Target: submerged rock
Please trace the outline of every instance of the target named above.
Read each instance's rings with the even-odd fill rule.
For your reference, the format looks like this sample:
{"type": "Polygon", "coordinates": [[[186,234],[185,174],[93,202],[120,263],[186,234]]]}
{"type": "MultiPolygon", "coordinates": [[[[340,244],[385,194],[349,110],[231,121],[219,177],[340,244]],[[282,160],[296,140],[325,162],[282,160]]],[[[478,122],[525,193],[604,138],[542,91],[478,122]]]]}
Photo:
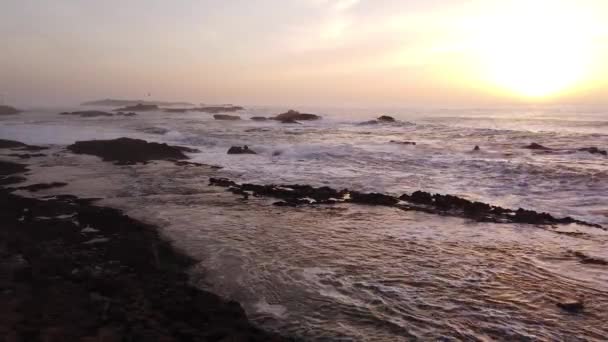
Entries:
{"type": "Polygon", "coordinates": [[[223,120],[232,121],[241,120],[240,116],[227,115],[223,114],[217,114],[213,116],[215,120],[223,120]]]}
{"type": "Polygon", "coordinates": [[[408,141],[399,141],[391,140],[390,143],[404,145],[416,145],[416,142],[408,141]]]}
{"type": "Polygon", "coordinates": [[[22,111],[14,107],[9,106],[5,105],[0,105],[0,115],[13,115],[21,113],[22,111]]]}
{"type": "Polygon", "coordinates": [[[289,110],[288,112],[277,115],[272,119],[287,123],[283,121],[289,120],[296,121],[304,121],[317,120],[321,119],[321,116],[314,114],[301,113],[297,111],[293,110],[289,110]]]}
{"type": "Polygon", "coordinates": [[[196,152],[196,150],[184,147],[150,142],[144,140],[127,138],[118,138],[120,139],[108,140],[79,141],[72,145],[68,146],[68,150],[77,154],[88,154],[100,157],[105,161],[113,161],[122,164],[144,163],[153,160],[189,159],[183,152],[196,152]]]}
{"type": "Polygon", "coordinates": [[[89,111],[85,111],[67,112],[63,112],[59,114],[62,115],[68,115],[84,117],[109,117],[114,116],[114,114],[106,112],[100,111],[96,111],[93,110],[89,111]]]}
{"type": "Polygon", "coordinates": [[[267,121],[268,119],[269,118],[259,116],[256,116],[249,118],[254,121],[267,121]]]}
{"type": "Polygon", "coordinates": [[[378,125],[379,123],[379,121],[377,120],[371,120],[363,122],[362,122],[357,125],[378,125]]]}
{"type": "Polygon", "coordinates": [[[587,148],[583,148],[579,149],[579,151],[588,152],[592,154],[598,154],[606,156],[608,156],[608,151],[604,150],[601,150],[596,147],[589,147],[587,148]]]}
{"type": "Polygon", "coordinates": [[[230,148],[227,153],[228,154],[258,154],[252,150],[251,151],[247,145],[242,146],[244,147],[234,146],[230,147],[230,148]]]}
{"type": "Polygon", "coordinates": [[[584,302],[581,300],[566,300],[556,303],[556,305],[560,308],[564,310],[572,313],[576,313],[581,312],[584,308],[584,302]]]}
{"type": "Polygon", "coordinates": [[[534,143],[534,142],[524,147],[525,149],[538,150],[551,150],[551,148],[546,147],[537,143],[534,143]]]}
{"type": "Polygon", "coordinates": [[[155,111],[160,110],[159,106],[154,104],[145,104],[139,103],[139,104],[132,106],[127,106],[113,110],[118,112],[120,111],[125,112],[132,112],[151,111],[155,111]]]}

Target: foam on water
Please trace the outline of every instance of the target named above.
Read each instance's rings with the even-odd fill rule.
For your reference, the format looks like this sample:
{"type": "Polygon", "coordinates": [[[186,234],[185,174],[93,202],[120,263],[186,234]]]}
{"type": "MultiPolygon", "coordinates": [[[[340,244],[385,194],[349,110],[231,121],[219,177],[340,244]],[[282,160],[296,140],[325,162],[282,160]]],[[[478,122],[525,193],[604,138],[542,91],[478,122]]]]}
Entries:
{"type": "MultiPolygon", "coordinates": [[[[48,190],[41,194],[65,193],[106,198],[103,204],[126,209],[130,215],[162,226],[166,235],[178,246],[201,261],[193,270],[194,282],[242,303],[253,320],[268,328],[317,340],[344,338],[367,341],[424,340],[603,340],[607,335],[608,271],[605,267],[580,263],[569,251],[579,251],[591,256],[608,259],[608,232],[577,226],[559,227],[559,231],[581,233],[577,236],[558,234],[551,228],[480,223],[388,208],[341,205],[316,208],[278,208],[271,205],[273,199],[253,198],[246,202],[221,189],[206,186],[208,177],[219,171],[162,164],[117,167],[93,157],[73,155],[56,146],[29,182],[68,181],[68,187],[48,190]],[[561,299],[586,298],[585,314],[565,314],[554,304],[561,299]]],[[[571,109],[500,108],[493,110],[405,110],[400,118],[413,124],[361,126],[357,123],[376,117],[379,111],[356,111],[353,115],[337,110],[305,110],[326,115],[323,121],[286,126],[275,122],[220,122],[205,114],[143,113],[133,118],[64,118],[52,112],[35,112],[0,120],[0,137],[29,143],[63,145],[79,140],[127,136],[194,147],[202,151],[191,155],[195,161],[224,166],[220,176],[259,183],[299,183],[395,193],[423,190],[455,194],[508,207],[521,206],[608,225],[608,157],[572,151],[582,147],[608,148],[607,119],[602,113],[571,109]],[[258,155],[226,155],[231,145],[249,145],[258,155]],[[564,150],[553,153],[526,150],[521,147],[533,142],[564,150]],[[394,144],[389,141],[416,141],[416,146],[394,144]],[[480,152],[471,152],[474,145],[482,147],[480,152]]],[[[283,109],[255,108],[242,114],[243,118],[279,112],[283,109]]]]}

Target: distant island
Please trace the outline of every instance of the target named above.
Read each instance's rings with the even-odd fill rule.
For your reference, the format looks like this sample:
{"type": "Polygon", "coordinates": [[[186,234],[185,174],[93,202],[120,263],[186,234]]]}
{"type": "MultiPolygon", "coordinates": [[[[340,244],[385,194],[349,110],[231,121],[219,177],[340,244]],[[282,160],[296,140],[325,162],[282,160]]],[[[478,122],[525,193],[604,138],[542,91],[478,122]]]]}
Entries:
{"type": "Polygon", "coordinates": [[[18,109],[10,106],[4,105],[0,105],[0,115],[12,115],[21,113],[21,110],[18,109]]]}
{"type": "Polygon", "coordinates": [[[81,103],[82,106],[101,106],[122,107],[140,105],[138,104],[145,105],[168,106],[194,106],[194,104],[186,102],[177,102],[155,101],[132,100],[106,99],[98,100],[81,103]]]}

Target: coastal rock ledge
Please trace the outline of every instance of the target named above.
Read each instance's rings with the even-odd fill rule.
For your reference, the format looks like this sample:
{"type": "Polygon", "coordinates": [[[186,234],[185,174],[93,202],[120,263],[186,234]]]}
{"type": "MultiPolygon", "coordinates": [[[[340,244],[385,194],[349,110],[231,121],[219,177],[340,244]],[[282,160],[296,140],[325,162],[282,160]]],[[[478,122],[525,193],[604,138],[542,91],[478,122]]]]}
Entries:
{"type": "MultiPolygon", "coordinates": [[[[285,341],[289,339],[259,329],[250,322],[240,304],[190,285],[188,270],[196,261],[174,249],[159,233],[156,227],[134,220],[118,210],[92,205],[90,200],[69,195],[45,197],[41,199],[18,196],[9,189],[0,187],[0,219],[3,225],[0,234],[0,341],[163,341],[167,342],[190,341],[285,341]]],[[[24,167],[13,163],[0,161],[0,174],[6,175],[24,173],[24,167]]]]}
{"type": "Polygon", "coordinates": [[[290,185],[272,185],[239,184],[226,178],[211,178],[209,185],[224,187],[235,194],[244,196],[271,197],[281,199],[274,205],[281,206],[318,205],[323,204],[350,203],[368,205],[390,206],[407,211],[411,210],[424,212],[432,214],[461,217],[481,222],[506,223],[518,223],[540,225],[571,224],[578,224],[603,229],[600,225],[579,220],[570,217],[558,218],[550,214],[520,208],[516,210],[508,209],[451,195],[434,194],[422,191],[417,191],[411,194],[404,194],[399,197],[378,193],[365,193],[346,189],[338,190],[326,186],[317,188],[307,185],[294,184],[290,185]]]}
{"type": "Polygon", "coordinates": [[[85,154],[94,155],[100,157],[105,161],[113,161],[119,164],[125,165],[139,163],[145,163],[154,160],[178,160],[189,159],[183,152],[198,152],[198,150],[188,148],[180,146],[173,146],[165,144],[150,142],[144,140],[127,138],[118,138],[120,139],[108,140],[79,141],[74,144],[68,146],[67,149],[76,154],[85,154]]]}

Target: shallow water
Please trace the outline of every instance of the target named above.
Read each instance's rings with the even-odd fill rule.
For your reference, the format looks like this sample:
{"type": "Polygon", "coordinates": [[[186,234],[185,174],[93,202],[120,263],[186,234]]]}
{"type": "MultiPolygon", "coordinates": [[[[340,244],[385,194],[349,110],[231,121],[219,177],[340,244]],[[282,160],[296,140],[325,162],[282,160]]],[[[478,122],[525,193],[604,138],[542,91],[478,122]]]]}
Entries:
{"type": "MultiPolygon", "coordinates": [[[[322,121],[295,126],[245,121],[234,123],[213,121],[208,114],[142,114],[135,118],[66,119],[51,112],[31,113],[15,119],[1,119],[0,136],[32,143],[66,144],[78,139],[130,136],[198,147],[202,152],[191,156],[196,160],[227,167],[221,171],[199,168],[182,168],[164,163],[142,166],[115,167],[94,157],[73,156],[56,146],[56,155],[42,162],[32,181],[68,179],[69,188],[49,191],[107,198],[101,203],[122,208],[135,217],[163,225],[165,234],[201,262],[192,271],[197,283],[243,303],[251,317],[262,326],[310,339],[397,340],[605,340],[608,335],[608,267],[582,264],[568,252],[577,251],[607,259],[608,234],[600,230],[574,226],[558,228],[586,233],[578,237],[556,234],[553,228],[468,222],[462,219],[367,206],[342,205],[313,208],[275,208],[271,199],[244,200],[206,184],[209,176],[225,175],[243,181],[319,184],[400,194],[418,189],[456,194],[509,207],[524,207],[608,224],[608,157],[568,151],[546,154],[520,148],[532,141],[555,148],[608,147],[607,118],[600,112],[568,108],[539,110],[502,108],[491,112],[484,110],[450,110],[416,111],[399,117],[407,123],[391,126],[359,126],[355,124],[372,117],[372,110],[345,117],[337,109],[322,121]],[[585,298],[586,308],[584,314],[567,314],[554,304],[567,298],[585,298]],[[225,151],[233,144],[246,144],[261,154],[253,156],[226,156],[225,151]],[[393,145],[390,140],[417,141],[417,146],[393,145]],[[165,134],[149,134],[150,127],[167,129],[165,134]],[[481,145],[482,153],[470,153],[473,145],[481,145]]],[[[269,113],[280,109],[257,108],[246,112],[243,117],[269,113]]]]}

